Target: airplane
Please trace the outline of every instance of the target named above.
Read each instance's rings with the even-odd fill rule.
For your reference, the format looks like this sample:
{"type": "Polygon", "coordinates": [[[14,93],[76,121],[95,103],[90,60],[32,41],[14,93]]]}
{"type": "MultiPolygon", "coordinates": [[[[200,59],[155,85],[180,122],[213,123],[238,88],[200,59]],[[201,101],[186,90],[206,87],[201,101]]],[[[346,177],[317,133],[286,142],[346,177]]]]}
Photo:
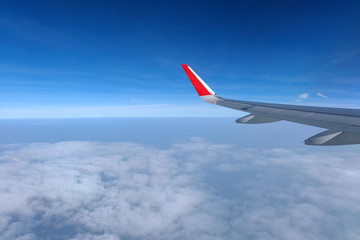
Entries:
{"type": "Polygon", "coordinates": [[[218,95],[186,64],[181,64],[197,92],[204,101],[221,106],[250,113],[250,114],[236,120],[236,123],[253,124],[269,123],[283,120],[328,129],[305,140],[305,145],[315,145],[332,146],[337,145],[360,144],[360,109],[334,108],[326,107],[306,106],[283,104],[256,102],[239,100],[235,100],[223,98],[218,95]]]}

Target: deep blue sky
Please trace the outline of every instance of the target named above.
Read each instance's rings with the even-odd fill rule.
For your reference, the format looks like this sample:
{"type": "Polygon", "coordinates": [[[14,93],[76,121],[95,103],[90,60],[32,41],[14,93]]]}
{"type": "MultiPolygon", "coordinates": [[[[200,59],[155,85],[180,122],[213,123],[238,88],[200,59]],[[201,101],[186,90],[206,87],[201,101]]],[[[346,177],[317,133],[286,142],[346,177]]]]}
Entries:
{"type": "Polygon", "coordinates": [[[3,1],[0,11],[0,97],[1,117],[152,116],[215,116],[234,114],[231,110],[221,110],[201,102],[179,64],[187,63],[219,94],[225,97],[263,101],[353,107],[359,106],[360,46],[360,2],[354,1],[151,1],[3,1]],[[304,93],[310,94],[308,98],[302,100],[297,96],[304,93]],[[330,98],[319,97],[318,92],[330,98]]]}

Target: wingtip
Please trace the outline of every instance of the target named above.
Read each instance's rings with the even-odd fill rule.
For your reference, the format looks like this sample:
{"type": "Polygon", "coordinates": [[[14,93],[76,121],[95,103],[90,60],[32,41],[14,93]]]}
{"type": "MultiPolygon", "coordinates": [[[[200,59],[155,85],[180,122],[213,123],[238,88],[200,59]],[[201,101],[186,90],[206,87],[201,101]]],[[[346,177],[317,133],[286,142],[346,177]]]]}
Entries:
{"type": "Polygon", "coordinates": [[[196,73],[186,64],[181,64],[192,83],[199,95],[200,96],[215,95],[215,92],[211,90],[211,89],[196,73]]]}
{"type": "Polygon", "coordinates": [[[184,69],[190,67],[186,64],[181,64],[181,65],[184,69]]]}

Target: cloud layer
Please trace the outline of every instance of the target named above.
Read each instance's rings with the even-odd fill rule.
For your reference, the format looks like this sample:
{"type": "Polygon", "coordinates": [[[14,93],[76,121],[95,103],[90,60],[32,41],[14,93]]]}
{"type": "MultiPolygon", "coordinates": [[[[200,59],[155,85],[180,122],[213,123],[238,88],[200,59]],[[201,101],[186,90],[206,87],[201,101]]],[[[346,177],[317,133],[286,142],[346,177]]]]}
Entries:
{"type": "Polygon", "coordinates": [[[133,143],[61,142],[3,146],[0,155],[0,202],[0,239],[210,239],[358,239],[360,235],[358,224],[360,194],[357,190],[360,183],[360,153],[348,153],[306,152],[282,149],[237,149],[228,145],[214,144],[195,138],[186,143],[176,144],[166,149],[156,148],[133,143]]]}

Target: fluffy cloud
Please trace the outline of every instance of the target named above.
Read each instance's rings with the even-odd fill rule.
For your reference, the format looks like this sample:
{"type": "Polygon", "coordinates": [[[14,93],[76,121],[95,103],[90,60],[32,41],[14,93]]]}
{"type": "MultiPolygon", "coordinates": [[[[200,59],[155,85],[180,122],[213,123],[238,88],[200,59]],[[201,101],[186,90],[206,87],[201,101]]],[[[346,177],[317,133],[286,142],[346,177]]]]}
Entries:
{"type": "Polygon", "coordinates": [[[186,143],[176,144],[166,149],[156,148],[133,143],[61,142],[3,146],[0,155],[0,239],[111,239],[308,239],[358,239],[360,235],[357,225],[360,208],[358,204],[360,195],[357,190],[360,183],[360,153],[336,153],[309,152],[281,149],[236,149],[229,145],[213,144],[200,139],[193,139],[186,143]]]}
{"type": "MultiPolygon", "coordinates": [[[[217,223],[217,217],[208,209],[214,205],[212,196],[197,183],[198,179],[192,165],[181,160],[189,154],[185,149],[179,151],[158,149],[131,143],[115,143],[109,144],[85,142],[65,142],[53,144],[32,144],[20,146],[6,146],[1,155],[1,200],[0,212],[2,221],[0,227],[1,237],[7,239],[19,237],[33,239],[87,238],[77,234],[86,234],[90,239],[105,232],[108,238],[127,236],[139,238],[157,239],[182,238],[193,235],[206,236],[219,235],[227,226],[217,223]]],[[[196,151],[200,151],[207,146],[202,146],[196,151]]]]}
{"type": "Polygon", "coordinates": [[[360,235],[357,225],[357,217],[360,212],[360,208],[356,202],[360,199],[360,195],[356,189],[360,182],[359,159],[360,155],[356,153],[337,152],[325,153],[313,153],[292,151],[281,149],[264,150],[255,157],[255,153],[247,151],[244,153],[253,156],[249,163],[245,158],[244,162],[220,164],[216,167],[222,172],[243,175],[250,174],[254,176],[242,179],[242,186],[232,190],[243,193],[239,199],[246,204],[239,217],[235,217],[232,223],[237,228],[246,228],[245,234],[240,233],[243,238],[280,239],[358,239],[360,235]]]}

